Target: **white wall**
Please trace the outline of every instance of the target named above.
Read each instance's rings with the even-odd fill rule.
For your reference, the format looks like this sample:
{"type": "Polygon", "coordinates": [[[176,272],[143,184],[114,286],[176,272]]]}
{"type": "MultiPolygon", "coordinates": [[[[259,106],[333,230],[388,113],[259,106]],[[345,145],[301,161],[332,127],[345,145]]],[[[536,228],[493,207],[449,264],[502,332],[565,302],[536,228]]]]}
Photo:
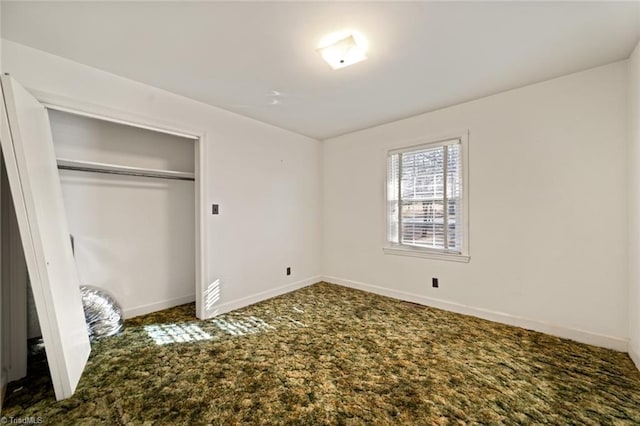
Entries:
{"type": "Polygon", "coordinates": [[[627,61],[617,63],[491,96],[486,98],[327,140],[323,147],[324,244],[323,270],[328,280],[402,298],[522,326],[626,351],[628,331],[626,237],[626,97],[627,61]],[[412,144],[418,139],[468,128],[470,135],[470,264],[382,254],[385,234],[384,198],[386,149],[412,144]],[[431,276],[440,278],[440,288],[431,288],[431,276]]]}
{"type": "Polygon", "coordinates": [[[4,69],[28,87],[171,123],[183,123],[207,133],[207,203],[220,203],[221,214],[207,219],[208,282],[220,279],[222,292],[217,307],[222,312],[317,280],[321,270],[329,280],[623,350],[627,348],[628,327],[627,278],[627,165],[627,61],[621,62],[328,140],[324,144],[262,123],[4,40],[2,50],[4,69]],[[470,264],[383,255],[385,154],[388,148],[461,128],[469,129],[471,174],[470,201],[470,264]],[[440,289],[430,288],[430,277],[440,277],[440,289]],[[293,277],[284,277],[285,266],[293,266],[293,277]]]}
{"type": "MultiPolygon", "coordinates": [[[[75,258],[81,283],[105,289],[115,296],[127,317],[192,301],[195,289],[195,186],[193,182],[62,170],[60,176],[63,195],[70,231],[74,237],[75,258]]],[[[49,111],[56,157],[146,168],[193,172],[195,164],[194,150],[195,142],[189,139],[56,111],[49,111]]]]}
{"type": "Polygon", "coordinates": [[[208,216],[206,230],[208,282],[219,280],[221,293],[213,311],[223,312],[302,285],[315,282],[319,279],[320,215],[319,142],[278,128],[52,55],[3,39],[2,51],[4,71],[10,73],[27,88],[58,94],[84,102],[164,122],[173,127],[186,126],[190,129],[200,129],[205,135],[207,171],[204,177],[207,202],[203,208],[210,212],[210,203],[220,203],[220,216],[208,216]],[[285,276],[286,266],[292,266],[292,276],[285,276]]]}
{"type": "Polygon", "coordinates": [[[628,65],[629,84],[628,95],[628,110],[629,148],[628,159],[629,181],[629,198],[628,202],[629,210],[629,256],[628,260],[629,270],[629,335],[630,339],[629,354],[640,369],[640,238],[640,42],[630,57],[628,65]]]}

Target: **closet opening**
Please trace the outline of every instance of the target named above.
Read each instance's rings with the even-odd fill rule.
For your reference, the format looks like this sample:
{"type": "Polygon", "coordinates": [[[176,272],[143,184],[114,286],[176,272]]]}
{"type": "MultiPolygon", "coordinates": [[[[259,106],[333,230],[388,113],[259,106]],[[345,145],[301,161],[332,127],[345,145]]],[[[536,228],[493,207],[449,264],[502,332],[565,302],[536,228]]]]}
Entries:
{"type": "MultiPolygon", "coordinates": [[[[202,189],[200,172],[201,137],[71,110],[46,104],[50,122],[68,226],[73,239],[75,261],[81,284],[100,288],[112,294],[121,306],[127,318],[195,301],[201,292],[201,207],[202,189]]],[[[37,321],[30,321],[29,337],[36,337],[38,331],[31,328],[37,321]]],[[[31,302],[28,309],[30,317],[36,315],[35,308],[31,302]]]]}

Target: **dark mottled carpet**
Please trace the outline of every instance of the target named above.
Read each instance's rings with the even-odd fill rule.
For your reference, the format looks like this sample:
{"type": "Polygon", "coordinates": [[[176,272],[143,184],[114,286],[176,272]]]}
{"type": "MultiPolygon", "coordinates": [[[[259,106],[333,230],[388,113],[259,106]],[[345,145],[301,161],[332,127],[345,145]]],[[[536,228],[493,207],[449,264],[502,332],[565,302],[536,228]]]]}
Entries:
{"type": "Polygon", "coordinates": [[[74,397],[56,403],[43,359],[31,361],[29,378],[10,384],[3,415],[18,417],[41,417],[45,424],[387,424],[436,424],[459,423],[507,424],[640,424],[640,375],[626,354],[565,340],[538,333],[431,308],[419,306],[329,284],[322,283],[205,321],[194,320],[194,305],[187,305],[132,319],[121,335],[94,342],[92,354],[74,397]]]}

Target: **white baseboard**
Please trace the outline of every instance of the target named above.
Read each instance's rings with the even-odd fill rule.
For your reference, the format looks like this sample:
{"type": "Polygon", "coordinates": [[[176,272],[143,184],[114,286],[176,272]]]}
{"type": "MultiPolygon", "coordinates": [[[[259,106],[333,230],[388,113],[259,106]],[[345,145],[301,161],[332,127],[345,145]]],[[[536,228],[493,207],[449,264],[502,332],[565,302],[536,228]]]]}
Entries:
{"type": "Polygon", "coordinates": [[[640,345],[634,342],[630,342],[629,345],[628,352],[630,357],[638,369],[640,370],[640,345]]]}
{"type": "Polygon", "coordinates": [[[320,282],[322,278],[320,275],[311,277],[289,284],[257,293],[238,299],[220,304],[215,307],[210,317],[214,317],[221,314],[260,302],[307,286],[320,282]]]}
{"type": "Polygon", "coordinates": [[[187,303],[191,303],[195,301],[195,294],[185,296],[181,297],[162,301],[127,309],[123,310],[124,317],[127,319],[138,316],[150,313],[169,308],[187,303]]]}
{"type": "MultiPolygon", "coordinates": [[[[627,339],[605,335],[522,317],[510,314],[466,305],[454,302],[424,296],[368,284],[332,276],[324,276],[323,281],[369,292],[401,300],[420,304],[505,324],[532,330],[555,336],[572,340],[579,342],[625,352],[629,351],[629,343],[627,339]]],[[[634,362],[640,366],[640,351],[636,351],[634,362]]]]}
{"type": "MultiPolygon", "coordinates": [[[[211,317],[250,305],[261,301],[287,293],[319,282],[322,277],[318,275],[279,287],[254,294],[218,305],[211,314],[211,317]]],[[[195,301],[195,295],[190,295],[136,307],[127,309],[123,312],[126,319],[150,313],[195,301]]]]}

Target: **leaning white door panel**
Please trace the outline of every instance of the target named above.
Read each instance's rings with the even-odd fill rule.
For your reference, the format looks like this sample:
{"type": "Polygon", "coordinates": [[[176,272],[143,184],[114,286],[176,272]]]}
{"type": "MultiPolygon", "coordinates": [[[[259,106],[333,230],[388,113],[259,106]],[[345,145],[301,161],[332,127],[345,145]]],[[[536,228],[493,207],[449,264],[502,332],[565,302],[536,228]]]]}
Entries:
{"type": "Polygon", "coordinates": [[[75,390],[91,350],[84,317],[77,273],[71,248],[48,116],[44,107],[10,76],[1,76],[2,98],[0,105],[0,140],[7,169],[7,173],[14,202],[28,269],[55,393],[58,400],[70,397],[75,390]]]}

